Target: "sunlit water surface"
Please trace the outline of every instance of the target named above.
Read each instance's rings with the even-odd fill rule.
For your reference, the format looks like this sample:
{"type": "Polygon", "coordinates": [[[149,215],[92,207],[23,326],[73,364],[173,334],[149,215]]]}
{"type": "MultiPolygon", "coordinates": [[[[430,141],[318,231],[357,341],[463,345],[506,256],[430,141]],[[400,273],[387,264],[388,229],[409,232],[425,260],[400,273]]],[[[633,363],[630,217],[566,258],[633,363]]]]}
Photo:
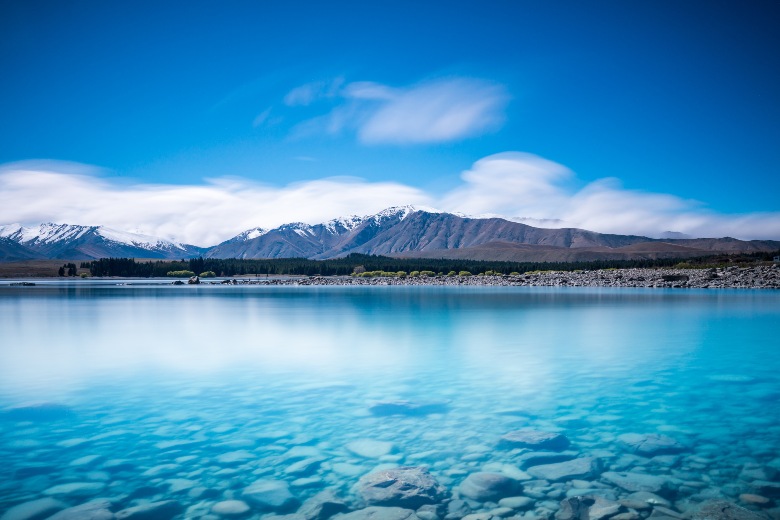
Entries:
{"type": "MultiPolygon", "coordinates": [[[[71,507],[98,497],[111,499],[113,511],[163,500],[176,500],[180,506],[176,518],[208,518],[215,503],[242,498],[243,489],[259,479],[283,481],[299,502],[330,488],[354,510],[364,506],[356,482],[372,470],[397,466],[426,466],[454,498],[467,475],[481,471],[499,472],[522,481],[532,501],[510,515],[539,518],[553,514],[559,501],[584,489],[618,500],[631,492],[602,477],[606,471],[659,475],[669,482],[662,494],[680,511],[705,498],[722,497],[738,503],[740,493],[761,494],[761,483],[776,481],[780,464],[780,293],[764,291],[706,291],[413,287],[260,287],[99,285],[86,282],[0,288],[0,510],[49,496],[71,507]],[[585,477],[542,483],[522,461],[523,449],[497,448],[501,436],[520,428],[562,433],[571,441],[570,457],[598,456],[600,471],[585,477]],[[668,435],[686,447],[681,453],[656,459],[626,452],[616,438],[625,433],[668,435]],[[433,407],[387,416],[375,404],[400,400],[433,407]],[[376,454],[355,453],[355,440],[387,441],[367,444],[376,454]],[[312,459],[311,467],[293,467],[296,461],[312,459]]],[[[250,502],[249,518],[278,512],[250,502]]],[[[497,504],[470,501],[471,511],[490,510],[497,504]]],[[[767,504],[746,504],[753,509],[773,508],[772,497],[767,504]]]]}

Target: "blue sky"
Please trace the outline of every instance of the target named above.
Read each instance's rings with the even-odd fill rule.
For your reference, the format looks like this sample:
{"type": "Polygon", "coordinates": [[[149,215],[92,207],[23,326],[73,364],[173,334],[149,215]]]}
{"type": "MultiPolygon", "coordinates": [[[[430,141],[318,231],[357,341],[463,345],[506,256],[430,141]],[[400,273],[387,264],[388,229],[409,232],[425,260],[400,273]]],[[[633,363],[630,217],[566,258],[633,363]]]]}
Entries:
{"type": "MultiPolygon", "coordinates": [[[[751,238],[780,238],[780,203],[780,69],[777,65],[779,7],[773,2],[622,2],[277,2],[30,2],[0,4],[0,163],[7,203],[0,216],[4,222],[62,218],[127,223],[140,230],[177,234],[162,224],[165,212],[159,209],[145,221],[93,208],[78,198],[165,190],[172,197],[186,197],[185,189],[270,190],[280,193],[346,176],[393,197],[376,197],[374,207],[389,202],[452,203],[443,209],[563,219],[569,224],[619,232],[654,232],[637,224],[647,216],[626,215],[623,227],[608,223],[611,206],[596,218],[579,201],[596,191],[609,189],[610,200],[643,200],[647,211],[690,218],[657,222],[684,232],[735,234],[751,238]],[[501,181],[518,185],[517,204],[484,197],[455,197],[469,187],[468,172],[492,170],[479,162],[510,151],[536,156],[511,155],[517,171],[500,173],[501,181]],[[21,179],[37,189],[48,180],[66,186],[92,178],[96,194],[73,189],[28,211],[21,179]],[[524,176],[541,163],[566,174],[540,176],[554,192],[547,210],[535,196],[549,191],[528,191],[524,176]],[[722,227],[730,219],[741,219],[741,227],[722,227]],[[54,172],[61,177],[31,178],[54,172]]],[[[225,216],[225,232],[196,238],[210,241],[249,223],[273,225],[288,214],[274,206],[247,208],[238,219],[225,216]]],[[[349,199],[333,205],[327,190],[314,200],[294,199],[298,205],[320,204],[310,219],[335,215],[350,205],[349,199]]],[[[356,186],[347,178],[337,191],[356,186]]],[[[205,203],[195,198],[187,209],[205,203]]]]}

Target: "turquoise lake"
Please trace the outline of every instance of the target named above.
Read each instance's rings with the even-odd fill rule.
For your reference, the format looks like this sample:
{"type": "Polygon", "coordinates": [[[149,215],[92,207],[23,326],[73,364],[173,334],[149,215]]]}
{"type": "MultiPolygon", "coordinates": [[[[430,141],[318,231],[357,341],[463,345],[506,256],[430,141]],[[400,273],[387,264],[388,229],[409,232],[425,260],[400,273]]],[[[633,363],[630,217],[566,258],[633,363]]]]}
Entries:
{"type": "Polygon", "coordinates": [[[706,500],[721,499],[777,517],[780,480],[780,292],[753,290],[676,290],[412,287],[231,287],[77,281],[0,289],[0,518],[46,518],[83,503],[91,513],[57,518],[259,518],[285,514],[308,520],[324,520],[336,514],[358,519],[423,520],[447,519],[554,518],[566,497],[592,496],[617,505],[611,515],[626,520],[685,513],[706,500]],[[437,482],[439,494],[418,501],[371,498],[365,475],[412,466],[437,482]],[[540,432],[564,444],[512,440],[510,432],[540,432]],[[325,491],[335,506],[312,513],[312,498],[325,491]],[[417,513],[379,510],[367,516],[366,506],[401,507],[417,513]]]}

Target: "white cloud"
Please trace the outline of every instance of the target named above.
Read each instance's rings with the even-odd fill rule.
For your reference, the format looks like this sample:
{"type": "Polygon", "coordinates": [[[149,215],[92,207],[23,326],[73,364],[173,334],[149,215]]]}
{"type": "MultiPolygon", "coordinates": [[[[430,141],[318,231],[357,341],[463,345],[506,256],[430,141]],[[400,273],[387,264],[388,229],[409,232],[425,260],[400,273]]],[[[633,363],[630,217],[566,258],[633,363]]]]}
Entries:
{"type": "Polygon", "coordinates": [[[498,213],[511,217],[528,217],[536,219],[562,219],[561,225],[549,221],[548,227],[578,227],[601,232],[658,236],[665,231],[675,231],[701,237],[730,236],[745,239],[780,239],[780,212],[729,215],[715,212],[698,203],[671,195],[624,189],[616,179],[599,180],[579,189],[573,188],[575,175],[565,167],[534,155],[519,153],[503,153],[481,159],[461,175],[462,184],[445,193],[431,193],[396,182],[370,182],[356,178],[337,177],[278,186],[263,185],[236,178],[213,179],[202,185],[127,184],[110,180],[93,168],[69,163],[14,163],[0,167],[0,224],[52,222],[95,225],[100,224],[121,230],[132,230],[203,246],[216,244],[256,225],[268,228],[294,221],[316,223],[351,214],[371,214],[393,205],[416,204],[470,214],[498,213]]]}
{"type": "Polygon", "coordinates": [[[471,169],[462,173],[463,184],[440,198],[440,207],[444,210],[478,214],[493,213],[543,220],[552,219],[544,227],[576,227],[605,233],[632,234],[657,237],[666,231],[680,232],[698,237],[721,237],[728,236],[744,239],[780,239],[780,212],[751,213],[730,215],[714,212],[697,201],[687,200],[673,195],[624,189],[618,179],[602,179],[591,183],[580,189],[570,188],[575,175],[562,165],[530,154],[512,152],[490,156],[476,162],[471,169]]]}
{"type": "Polygon", "coordinates": [[[65,174],[53,163],[44,164],[8,164],[0,168],[0,224],[13,223],[31,224],[49,222],[105,226],[121,230],[130,230],[204,246],[216,244],[252,227],[274,227],[291,221],[321,222],[338,216],[352,214],[370,214],[405,201],[417,204],[430,204],[430,198],[419,189],[392,182],[368,182],[355,178],[331,178],[291,184],[281,187],[257,184],[246,180],[229,178],[213,179],[202,185],[124,184],[112,182],[95,174],[94,169],[83,167],[79,173],[69,164],[65,174]]]}
{"type": "Polygon", "coordinates": [[[289,106],[307,106],[320,99],[325,98],[329,98],[337,95],[343,83],[343,78],[337,78],[331,81],[320,81],[308,83],[292,89],[283,99],[284,103],[289,106]]]}
{"type": "Polygon", "coordinates": [[[288,93],[284,100],[288,106],[309,105],[319,98],[328,97],[335,103],[327,113],[301,123],[292,131],[295,138],[320,133],[336,135],[346,131],[353,131],[360,141],[367,144],[391,143],[400,144],[450,142],[476,136],[499,129],[504,121],[504,109],[509,99],[505,86],[484,80],[468,78],[449,78],[425,82],[405,88],[396,88],[369,81],[354,82],[341,86],[340,82],[304,84],[288,93]]]}
{"type": "Polygon", "coordinates": [[[362,81],[364,82],[354,82],[349,84],[344,88],[343,95],[348,98],[378,100],[391,100],[397,98],[399,91],[390,87],[374,82],[362,81]]]}
{"type": "Polygon", "coordinates": [[[268,119],[271,113],[272,108],[268,108],[262,112],[255,117],[253,121],[252,126],[255,128],[262,126],[268,119]]]}
{"type": "Polygon", "coordinates": [[[480,80],[465,79],[453,79],[422,84],[403,91],[392,97],[376,98],[385,100],[358,129],[358,137],[364,143],[413,143],[446,142],[475,136],[498,129],[504,122],[503,110],[509,98],[502,86],[480,80]]]}

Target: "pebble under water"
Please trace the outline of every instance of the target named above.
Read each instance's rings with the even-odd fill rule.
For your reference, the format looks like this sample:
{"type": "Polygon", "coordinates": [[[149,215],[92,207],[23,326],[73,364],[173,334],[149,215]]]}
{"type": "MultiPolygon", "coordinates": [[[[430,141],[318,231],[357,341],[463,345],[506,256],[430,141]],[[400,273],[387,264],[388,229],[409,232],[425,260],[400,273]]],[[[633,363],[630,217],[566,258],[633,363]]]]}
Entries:
{"type": "Polygon", "coordinates": [[[51,283],[29,288],[0,286],[0,519],[255,519],[286,515],[291,520],[497,520],[502,518],[624,520],[698,518],[780,518],[780,294],[767,291],[436,287],[189,287],[51,283]]]}

